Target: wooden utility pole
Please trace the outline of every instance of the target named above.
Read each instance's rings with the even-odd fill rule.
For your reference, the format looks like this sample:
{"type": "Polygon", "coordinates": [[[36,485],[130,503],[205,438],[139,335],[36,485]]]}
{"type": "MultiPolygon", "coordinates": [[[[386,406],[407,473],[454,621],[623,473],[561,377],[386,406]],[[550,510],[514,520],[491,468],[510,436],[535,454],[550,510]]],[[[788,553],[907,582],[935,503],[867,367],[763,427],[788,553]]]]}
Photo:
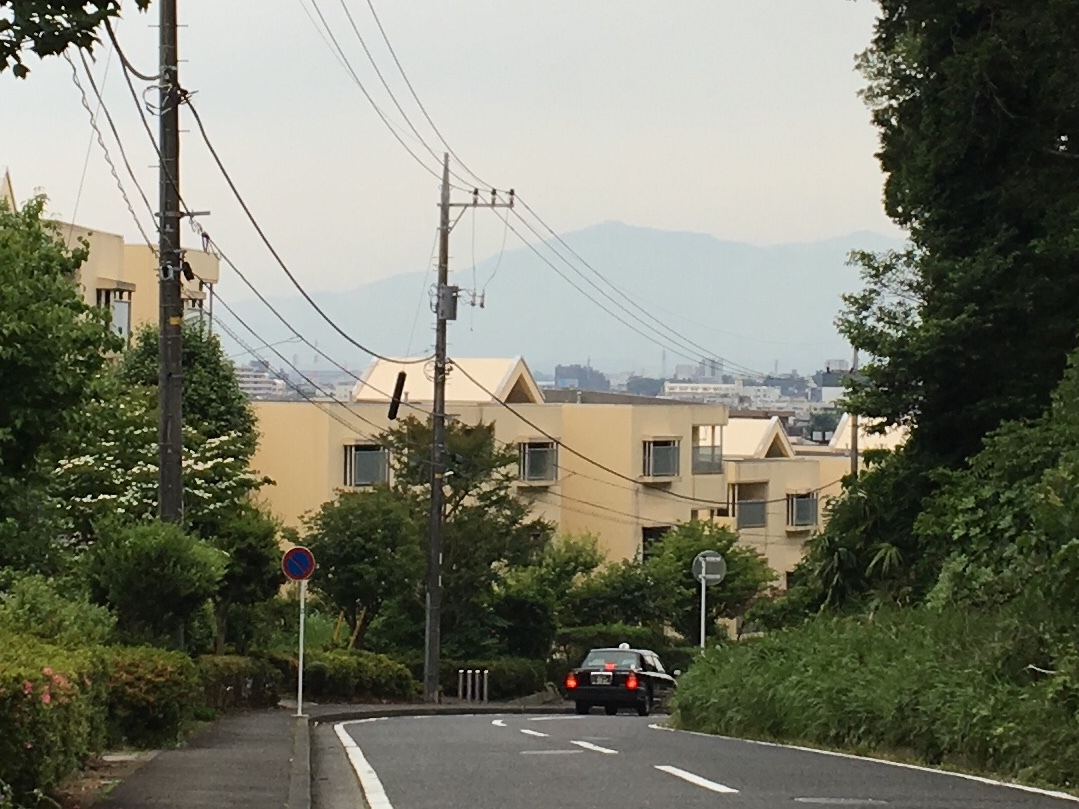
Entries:
{"type": "Polygon", "coordinates": [[[431,470],[431,489],[427,554],[424,677],[424,701],[430,703],[439,702],[439,678],[441,642],[441,607],[442,589],[441,576],[446,436],[446,412],[445,391],[447,372],[447,322],[456,320],[459,288],[448,283],[449,234],[459,218],[451,223],[450,208],[500,207],[513,208],[514,190],[508,191],[508,202],[498,202],[498,191],[492,190],[490,200],[481,202],[479,189],[474,189],[471,202],[464,203],[450,203],[450,189],[449,154],[444,154],[440,207],[438,278],[436,301],[436,335],[433,378],[434,386],[432,424],[431,470]]]}
{"type": "Polygon", "coordinates": [[[177,32],[177,0],[160,0],[159,24],[161,72],[159,98],[160,109],[159,226],[159,476],[158,510],[160,519],[169,522],[181,521],[183,508],[182,457],[183,446],[182,425],[182,391],[183,387],[181,270],[179,170],[179,106],[182,100],[178,76],[177,32]]]}

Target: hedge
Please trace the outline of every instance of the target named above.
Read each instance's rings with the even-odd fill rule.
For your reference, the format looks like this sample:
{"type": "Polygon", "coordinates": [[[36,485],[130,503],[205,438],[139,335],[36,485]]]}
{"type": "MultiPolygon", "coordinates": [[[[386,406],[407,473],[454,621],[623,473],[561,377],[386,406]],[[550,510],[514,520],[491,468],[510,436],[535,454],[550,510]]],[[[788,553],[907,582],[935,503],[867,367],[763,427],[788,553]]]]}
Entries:
{"type": "Polygon", "coordinates": [[[104,742],[106,665],[103,655],[92,650],[76,651],[65,650],[26,638],[5,636],[0,643],[0,780],[11,786],[17,799],[27,799],[35,789],[51,789],[82,763],[91,752],[100,748],[104,742]]]}
{"type": "MultiPolygon", "coordinates": [[[[334,650],[325,652],[312,652],[305,655],[304,693],[313,700],[336,702],[361,702],[395,700],[409,700],[416,694],[417,685],[407,667],[387,656],[365,651],[334,650]]],[[[270,660],[285,677],[285,686],[294,692],[296,688],[298,664],[296,657],[275,657],[270,660]]]]}
{"type": "Polygon", "coordinates": [[[106,651],[109,669],[108,710],[108,743],[113,746],[127,744],[138,747],[151,747],[174,744],[178,739],[184,723],[192,718],[200,702],[202,686],[196,666],[186,654],[149,647],[116,647],[106,651]]]}
{"type": "Polygon", "coordinates": [[[278,703],[280,687],[284,678],[281,672],[267,660],[233,655],[207,655],[196,660],[206,706],[214,711],[223,712],[237,709],[274,707],[278,703]]]}
{"type": "MultiPolygon", "coordinates": [[[[532,695],[543,691],[546,680],[545,664],[541,661],[524,658],[507,657],[487,660],[460,660],[441,658],[440,663],[439,682],[444,695],[454,697],[458,696],[458,671],[471,669],[488,670],[488,696],[490,700],[507,700],[532,695]]],[[[423,658],[419,655],[412,655],[404,660],[416,680],[422,683],[424,668],[423,658]]]]}

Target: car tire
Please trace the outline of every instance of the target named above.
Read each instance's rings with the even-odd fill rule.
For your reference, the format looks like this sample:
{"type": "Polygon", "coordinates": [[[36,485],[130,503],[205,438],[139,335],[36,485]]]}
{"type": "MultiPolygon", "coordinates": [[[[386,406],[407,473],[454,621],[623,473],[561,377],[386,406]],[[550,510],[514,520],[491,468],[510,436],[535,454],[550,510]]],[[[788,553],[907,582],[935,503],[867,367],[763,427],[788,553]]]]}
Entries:
{"type": "Polygon", "coordinates": [[[653,701],[651,691],[646,691],[644,699],[642,702],[638,703],[637,709],[639,716],[646,717],[651,714],[653,706],[653,701]]]}
{"type": "Polygon", "coordinates": [[[591,709],[591,705],[589,703],[578,701],[575,704],[576,714],[588,714],[591,709]]]}
{"type": "Polygon", "coordinates": [[[606,715],[613,716],[617,714],[618,710],[618,706],[614,705],[606,705],[604,707],[606,715]]]}

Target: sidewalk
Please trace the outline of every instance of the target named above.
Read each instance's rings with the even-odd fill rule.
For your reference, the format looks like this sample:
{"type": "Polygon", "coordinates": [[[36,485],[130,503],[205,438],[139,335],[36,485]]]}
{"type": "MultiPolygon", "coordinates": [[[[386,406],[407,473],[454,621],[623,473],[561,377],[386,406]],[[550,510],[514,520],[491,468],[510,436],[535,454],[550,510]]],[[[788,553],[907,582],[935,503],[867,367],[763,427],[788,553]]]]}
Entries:
{"type": "Polygon", "coordinates": [[[198,731],[181,749],[163,751],[125,778],[108,796],[94,804],[111,809],[273,809],[310,809],[310,723],[343,721],[352,718],[433,713],[444,714],[481,713],[566,713],[570,710],[566,704],[489,703],[483,704],[449,701],[440,705],[406,704],[320,705],[305,703],[305,717],[295,718],[295,703],[284,702],[276,709],[228,716],[198,731]]]}
{"type": "Polygon", "coordinates": [[[98,805],[112,809],[159,809],[164,806],[179,809],[268,809],[287,806],[290,784],[290,761],[292,757],[294,719],[287,710],[279,709],[226,717],[199,731],[180,749],[163,751],[126,778],[98,805]]]}

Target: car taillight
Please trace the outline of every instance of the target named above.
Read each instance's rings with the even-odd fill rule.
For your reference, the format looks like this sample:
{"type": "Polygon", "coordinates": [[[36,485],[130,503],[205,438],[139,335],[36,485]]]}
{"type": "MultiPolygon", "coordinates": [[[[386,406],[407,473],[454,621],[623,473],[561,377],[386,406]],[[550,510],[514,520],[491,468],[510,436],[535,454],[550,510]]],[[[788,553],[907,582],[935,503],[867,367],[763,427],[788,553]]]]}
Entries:
{"type": "Polygon", "coordinates": [[[571,690],[576,688],[578,684],[575,674],[571,672],[567,676],[565,681],[567,689],[571,690]]]}
{"type": "Polygon", "coordinates": [[[631,672],[628,676],[626,682],[626,687],[630,690],[636,690],[638,687],[638,679],[635,673],[631,672]]]}

